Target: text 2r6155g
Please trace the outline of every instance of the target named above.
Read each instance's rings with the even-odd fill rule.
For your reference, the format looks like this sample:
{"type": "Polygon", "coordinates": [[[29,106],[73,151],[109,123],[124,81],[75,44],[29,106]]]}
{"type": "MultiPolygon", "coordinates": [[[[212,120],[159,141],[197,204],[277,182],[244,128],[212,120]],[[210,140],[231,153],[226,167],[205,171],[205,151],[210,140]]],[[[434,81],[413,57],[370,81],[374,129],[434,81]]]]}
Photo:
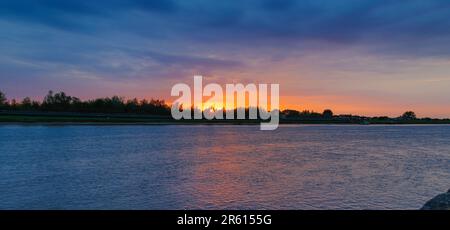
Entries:
{"type": "Polygon", "coordinates": [[[226,224],[235,225],[242,225],[240,224],[247,225],[259,225],[263,224],[270,225],[272,222],[271,215],[221,215],[222,219],[221,224],[226,225],[226,224]]]}

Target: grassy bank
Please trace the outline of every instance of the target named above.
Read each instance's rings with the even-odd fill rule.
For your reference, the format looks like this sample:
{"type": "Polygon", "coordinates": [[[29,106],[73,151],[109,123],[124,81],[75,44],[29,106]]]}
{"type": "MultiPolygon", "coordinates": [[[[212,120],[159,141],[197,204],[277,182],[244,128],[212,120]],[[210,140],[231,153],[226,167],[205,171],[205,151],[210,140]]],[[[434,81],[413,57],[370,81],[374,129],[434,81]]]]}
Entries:
{"type": "Polygon", "coordinates": [[[59,114],[61,115],[55,114],[48,115],[42,114],[0,114],[0,124],[5,123],[25,123],[23,124],[31,123],[51,123],[58,124],[63,123],[86,124],[259,124],[260,121],[256,120],[181,120],[175,120],[170,117],[158,116],[121,115],[101,115],[81,114],[77,115],[59,114]]]}
{"type": "MultiPolygon", "coordinates": [[[[61,123],[86,124],[231,124],[235,125],[244,124],[260,124],[261,120],[175,120],[168,116],[152,116],[140,115],[118,114],[89,114],[67,113],[0,113],[0,123],[52,123],[56,124],[61,123]]],[[[306,120],[294,119],[281,119],[280,124],[365,124],[363,125],[371,124],[450,124],[450,120],[428,119],[406,120],[408,121],[396,120],[389,120],[369,119],[361,121],[362,120],[322,119],[310,119],[306,120]]]]}

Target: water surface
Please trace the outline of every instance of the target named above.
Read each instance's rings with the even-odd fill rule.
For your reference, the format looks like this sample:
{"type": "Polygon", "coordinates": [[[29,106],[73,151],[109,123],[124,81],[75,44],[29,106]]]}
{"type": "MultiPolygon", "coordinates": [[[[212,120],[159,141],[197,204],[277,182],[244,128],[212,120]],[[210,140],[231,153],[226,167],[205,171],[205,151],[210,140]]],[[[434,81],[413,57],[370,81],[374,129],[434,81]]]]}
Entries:
{"type": "Polygon", "coordinates": [[[450,126],[401,126],[297,125],[283,126],[275,131],[259,131],[259,126],[188,125],[184,126],[27,126],[4,125],[0,127],[0,209],[418,209],[430,198],[450,189],[450,126]]]}

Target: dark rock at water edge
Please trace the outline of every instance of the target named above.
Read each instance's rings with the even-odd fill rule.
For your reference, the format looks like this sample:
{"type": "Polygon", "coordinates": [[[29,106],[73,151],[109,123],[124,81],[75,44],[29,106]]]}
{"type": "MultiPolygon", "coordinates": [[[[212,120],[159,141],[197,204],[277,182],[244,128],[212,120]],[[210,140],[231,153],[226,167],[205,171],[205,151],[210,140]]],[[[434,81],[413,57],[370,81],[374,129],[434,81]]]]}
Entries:
{"type": "Polygon", "coordinates": [[[438,195],[426,203],[421,209],[422,210],[450,210],[450,190],[445,193],[438,195]]]}

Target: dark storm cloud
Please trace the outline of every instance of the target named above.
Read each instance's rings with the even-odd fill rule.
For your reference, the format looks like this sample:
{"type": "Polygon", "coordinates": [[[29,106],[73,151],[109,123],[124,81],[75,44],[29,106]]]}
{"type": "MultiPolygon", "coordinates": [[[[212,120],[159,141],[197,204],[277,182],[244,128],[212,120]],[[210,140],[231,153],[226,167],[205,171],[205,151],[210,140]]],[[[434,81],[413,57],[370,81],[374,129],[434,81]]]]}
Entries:
{"type": "Polygon", "coordinates": [[[411,0],[407,1],[389,0],[305,0],[301,1],[289,0],[236,0],[220,1],[198,0],[187,1],[153,0],[103,0],[93,1],[71,0],[2,0],[0,4],[0,25],[9,26],[0,30],[0,46],[4,51],[0,60],[0,68],[5,67],[1,60],[8,60],[38,62],[47,62],[56,64],[50,71],[55,71],[60,66],[68,65],[92,71],[102,71],[102,75],[108,75],[108,65],[103,65],[120,59],[121,64],[111,64],[109,74],[113,77],[119,74],[125,74],[136,67],[138,59],[155,61],[158,65],[138,70],[146,71],[150,74],[164,72],[155,68],[169,68],[175,72],[188,68],[215,69],[225,69],[242,67],[248,61],[238,55],[227,57],[229,52],[248,54],[275,56],[280,54],[262,53],[260,47],[269,47],[273,50],[292,51],[296,49],[312,49],[308,46],[298,46],[310,42],[331,44],[336,47],[345,48],[356,46],[379,55],[401,55],[414,57],[429,56],[450,56],[450,2],[446,0],[411,0]],[[122,56],[104,55],[108,52],[118,52],[122,56]],[[40,33],[40,40],[34,37],[36,33],[40,33]]]}
{"type": "Polygon", "coordinates": [[[103,0],[97,1],[61,0],[7,0],[0,2],[0,17],[9,20],[23,20],[29,23],[41,23],[53,27],[70,30],[84,28],[95,29],[100,33],[111,28],[111,23],[119,22],[120,29],[125,33],[142,33],[142,31],[163,31],[181,39],[202,38],[217,42],[248,42],[252,40],[261,41],[277,39],[298,41],[307,40],[318,40],[341,43],[352,43],[364,38],[381,43],[395,40],[400,42],[435,38],[450,35],[450,2],[443,0],[424,1],[420,0],[401,1],[391,0],[345,0],[341,1],[327,0],[304,1],[284,0],[213,1],[199,0],[190,1],[148,0],[103,0]],[[127,15],[131,11],[145,11],[138,21],[130,21],[127,26],[127,15]],[[99,25],[97,17],[107,17],[105,25],[99,25]]]}
{"type": "Polygon", "coordinates": [[[12,20],[25,21],[31,23],[38,23],[60,29],[81,32],[87,32],[95,22],[95,18],[91,18],[91,23],[79,20],[82,17],[108,17],[113,18],[115,14],[121,11],[126,11],[135,9],[152,12],[162,12],[166,13],[176,10],[176,4],[169,0],[154,0],[150,1],[140,0],[131,0],[127,1],[117,0],[101,0],[95,1],[63,0],[8,0],[0,2],[0,18],[4,18],[8,20],[12,20]]]}

